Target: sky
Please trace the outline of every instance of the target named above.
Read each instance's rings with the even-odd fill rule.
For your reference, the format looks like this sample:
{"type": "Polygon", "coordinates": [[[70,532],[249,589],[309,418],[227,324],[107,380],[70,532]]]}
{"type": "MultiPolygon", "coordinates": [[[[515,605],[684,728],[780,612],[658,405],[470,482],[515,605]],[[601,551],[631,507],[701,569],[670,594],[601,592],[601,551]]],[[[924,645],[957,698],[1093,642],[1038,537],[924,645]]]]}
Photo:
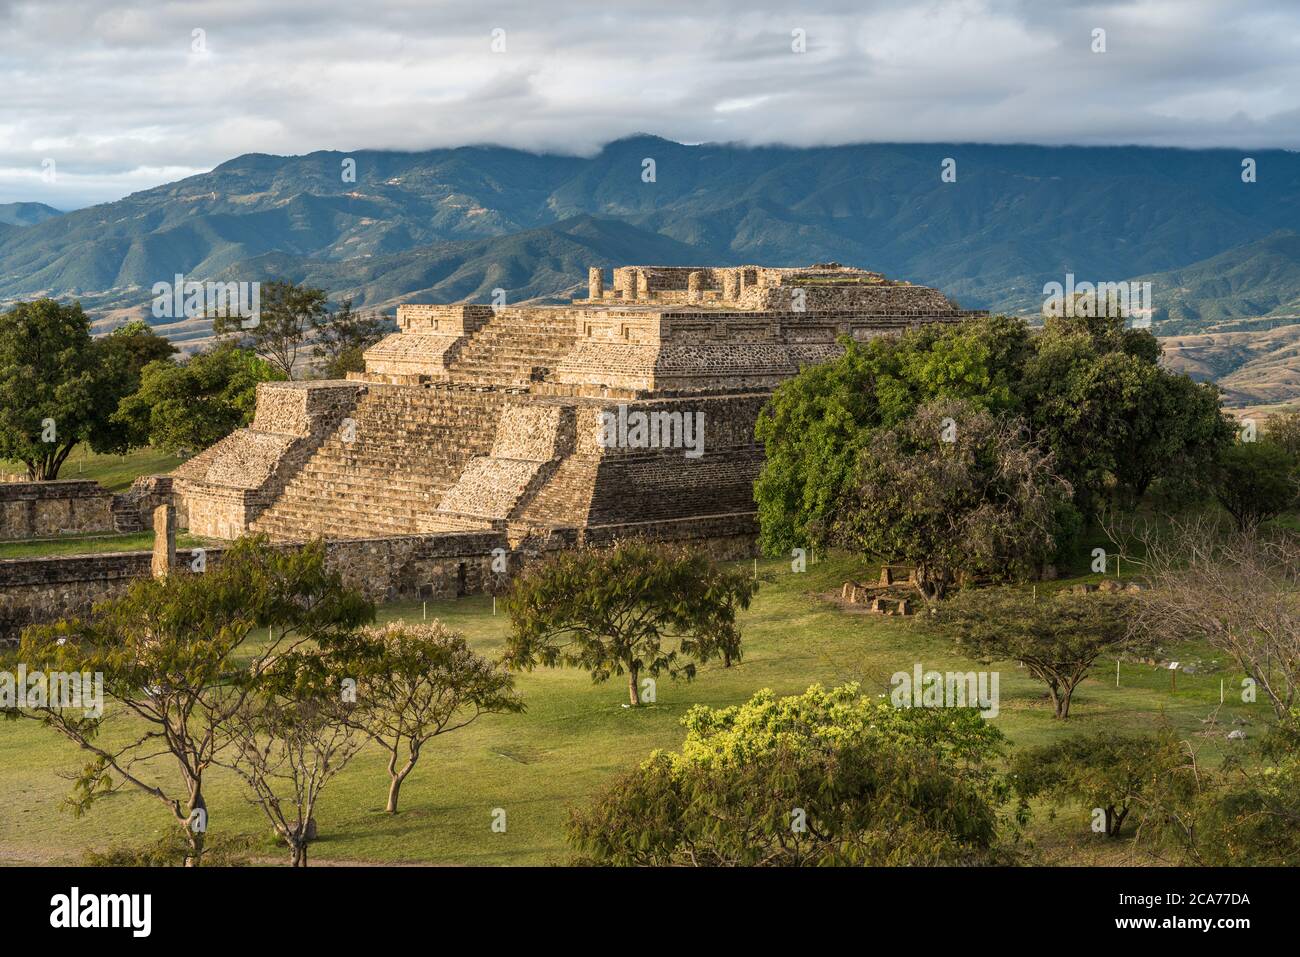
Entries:
{"type": "Polygon", "coordinates": [[[812,145],[900,141],[1300,148],[1300,0],[1137,0],[1097,3],[1068,0],[856,0],[656,0],[460,0],[305,0],[148,3],[113,0],[0,0],[0,202],[41,201],[66,211],[201,172],[244,152],[299,154],[321,149],[418,149],[487,143],[584,156],[621,137],[644,131],[682,142],[812,145]]]}

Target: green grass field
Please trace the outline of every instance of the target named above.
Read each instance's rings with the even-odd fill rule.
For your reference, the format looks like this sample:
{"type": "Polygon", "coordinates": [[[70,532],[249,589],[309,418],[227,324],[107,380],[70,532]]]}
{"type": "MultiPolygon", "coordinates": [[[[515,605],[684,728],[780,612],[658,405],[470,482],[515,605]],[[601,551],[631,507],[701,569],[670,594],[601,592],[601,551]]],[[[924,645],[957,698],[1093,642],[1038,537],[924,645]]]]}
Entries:
{"type": "MultiPolygon", "coordinates": [[[[681,744],[680,718],[693,704],[724,706],[739,703],[760,687],[795,694],[813,684],[859,680],[870,694],[886,693],[894,671],[982,667],[952,656],[945,644],[924,634],[915,619],[888,618],[843,610],[832,598],[847,577],[861,578],[866,571],[850,560],[835,557],[794,575],[785,561],[759,561],[762,590],[743,619],[745,659],[732,667],[705,666],[693,682],[659,681],[657,704],[627,709],[625,683],[595,684],[584,672],[562,669],[521,674],[518,684],[528,708],[520,715],[491,716],[431,743],[402,791],[402,812],[393,818],[382,812],[387,780],[380,751],[369,746],[329,788],[317,813],[321,838],[312,847],[312,862],[428,863],[477,865],[542,864],[564,860],[563,825],[568,807],[582,803],[604,782],[657,748],[681,744]],[[501,807],[508,814],[505,834],[491,831],[492,810],[501,807]]],[[[1114,660],[1104,661],[1078,690],[1069,722],[1055,722],[1042,688],[1010,662],[992,666],[1001,672],[1001,714],[994,720],[1015,748],[1044,743],[1063,735],[1106,728],[1143,732],[1165,719],[1191,740],[1203,744],[1202,759],[1214,763],[1230,745],[1221,738],[1201,738],[1202,720],[1218,706],[1221,677],[1229,690],[1219,727],[1240,713],[1253,737],[1266,718],[1267,704],[1242,705],[1232,694],[1240,679],[1229,669],[1214,670],[1208,649],[1189,646],[1166,651],[1183,660],[1202,660],[1205,671],[1179,675],[1173,692],[1168,671],[1125,663],[1116,689],[1114,660]]],[[[77,863],[86,849],[147,844],[175,825],[158,801],[128,790],[111,795],[78,819],[60,807],[71,787],[67,777],[85,762],[80,751],[32,721],[0,722],[0,863],[77,863]]],[[[1083,810],[1036,816],[1031,832],[1039,862],[1086,864],[1143,862],[1127,841],[1106,841],[1089,833],[1083,810]]],[[[218,770],[207,781],[211,836],[265,835],[269,829],[229,775],[218,770]]],[[[429,603],[428,613],[465,633],[480,652],[500,653],[509,622],[493,614],[491,597],[429,603]]],[[[379,620],[420,620],[419,602],[382,607],[379,620]]],[[[267,841],[266,858],[279,863],[281,852],[267,841]]],[[[119,718],[107,733],[120,736],[128,730],[119,718]]]]}
{"type": "MultiPolygon", "coordinates": [[[[144,475],[170,472],[185,460],[148,447],[133,450],[123,456],[96,454],[82,443],[72,451],[60,470],[59,479],[93,479],[110,491],[121,491],[129,487],[135,478],[144,475]]],[[[0,460],[0,473],[23,475],[27,468],[20,462],[0,460]]]]}
{"type": "MultiPolygon", "coordinates": [[[[138,533],[91,535],[70,535],[44,539],[0,542],[0,559],[14,559],[145,550],[152,550],[155,533],[151,530],[138,533]]],[[[207,544],[211,540],[182,533],[177,535],[177,547],[190,548],[207,544]]]]}

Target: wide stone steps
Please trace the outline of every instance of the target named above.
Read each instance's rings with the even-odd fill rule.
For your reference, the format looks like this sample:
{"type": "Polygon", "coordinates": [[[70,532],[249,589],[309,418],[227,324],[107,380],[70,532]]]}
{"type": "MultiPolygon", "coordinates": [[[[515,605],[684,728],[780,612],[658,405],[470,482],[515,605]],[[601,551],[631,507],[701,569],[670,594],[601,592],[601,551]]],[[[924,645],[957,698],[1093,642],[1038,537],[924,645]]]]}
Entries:
{"type": "Polygon", "coordinates": [[[371,503],[359,501],[354,497],[337,491],[326,493],[320,492],[311,500],[302,499],[276,502],[276,516],[315,516],[323,519],[365,517],[370,516],[376,524],[408,525],[421,515],[426,514],[431,508],[427,503],[399,500],[393,500],[381,503],[371,503]]]}
{"type": "Polygon", "coordinates": [[[510,317],[492,319],[470,340],[448,368],[454,380],[486,384],[519,385],[528,383],[537,369],[552,369],[573,347],[578,337],[571,323],[548,323],[510,317]]]}
{"type": "Polygon", "coordinates": [[[356,537],[380,537],[413,534],[418,531],[414,521],[395,521],[382,518],[372,512],[363,514],[331,513],[326,519],[318,512],[292,507],[284,510],[271,517],[261,516],[254,524],[254,530],[279,540],[304,539],[319,536],[333,538],[356,537]]]}
{"type": "Polygon", "coordinates": [[[288,482],[274,502],[253,521],[252,528],[282,540],[316,536],[341,537],[411,534],[421,530],[447,490],[454,485],[466,461],[476,454],[485,454],[491,444],[501,403],[499,392],[470,389],[370,389],[350,415],[354,440],[345,443],[342,429],[336,430],[288,482]]]}

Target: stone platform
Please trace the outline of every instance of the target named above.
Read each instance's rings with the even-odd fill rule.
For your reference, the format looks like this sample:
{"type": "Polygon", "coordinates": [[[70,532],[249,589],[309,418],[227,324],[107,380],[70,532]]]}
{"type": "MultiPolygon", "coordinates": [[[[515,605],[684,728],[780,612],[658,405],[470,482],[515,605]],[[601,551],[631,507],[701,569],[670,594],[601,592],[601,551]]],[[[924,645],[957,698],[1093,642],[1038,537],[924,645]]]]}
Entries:
{"type": "Polygon", "coordinates": [[[831,263],[804,268],[619,266],[607,288],[603,269],[589,271],[589,296],[566,306],[403,305],[398,308],[399,330],[366,351],[366,371],[345,380],[263,383],[254,421],[175,470],[172,482],[181,523],[195,534],[230,539],[252,530],[279,539],[375,537],[478,531],[504,534],[512,549],[530,541],[600,541],[630,535],[709,541],[728,555],[751,549],[756,526],[752,488],[763,458],[753,434],[757,415],[774,388],[806,365],[836,356],[845,337],[861,341],[931,322],[955,323],[971,316],[934,290],[831,263]]]}

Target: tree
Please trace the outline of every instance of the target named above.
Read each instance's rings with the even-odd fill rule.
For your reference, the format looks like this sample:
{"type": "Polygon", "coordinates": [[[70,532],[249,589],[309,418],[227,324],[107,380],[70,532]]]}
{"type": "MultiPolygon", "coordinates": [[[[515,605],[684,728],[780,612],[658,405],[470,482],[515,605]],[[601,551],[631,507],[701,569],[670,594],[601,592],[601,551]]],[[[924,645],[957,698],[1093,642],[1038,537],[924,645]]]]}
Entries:
{"type": "Polygon", "coordinates": [[[1074,488],[1075,504],[1091,515],[1117,486],[1134,505],[1156,478],[1198,474],[1204,470],[1233,432],[1220,410],[1217,388],[1159,368],[1160,345],[1148,331],[1124,328],[1123,316],[1086,316],[1047,320],[1019,385],[1027,425],[1039,445],[1052,452],[1059,472],[1074,488]]]}
{"type": "Polygon", "coordinates": [[[471,650],[464,638],[436,621],[425,624],[391,623],[330,644],[324,660],[337,687],[348,681],[354,682],[357,708],[344,714],[347,724],[365,734],[388,753],[389,788],[386,811],[396,815],[401,787],[418,762],[425,745],[435,737],[463,728],[484,714],[521,712],[525,707],[513,688],[513,677],[504,669],[471,650]]]}
{"type": "Polygon", "coordinates": [[[1225,448],[1221,453],[1211,473],[1212,488],[1219,503],[1233,517],[1239,531],[1245,532],[1295,506],[1300,486],[1297,482],[1296,460],[1281,447],[1266,439],[1262,441],[1240,442],[1225,448]]]}
{"type": "Polygon", "coordinates": [[[277,549],[257,537],[239,540],[202,574],[180,573],[133,582],[124,594],[96,605],[90,617],[27,628],[16,655],[33,671],[102,674],[105,709],[99,714],[49,698],[19,714],[39,720],[87,752],[91,759],[77,780],[72,803],[79,813],[124,782],[163,803],[184,833],[193,865],[201,862],[209,819],[204,791],[205,774],[230,744],[230,722],[243,711],[275,658],[305,643],[334,640],[373,617],[374,609],[360,594],[344,588],[338,573],[326,570],[324,543],[317,541],[299,549],[277,549]],[[100,735],[106,720],[130,715],[135,719],[127,734],[100,735]],[[269,642],[254,643],[267,629],[273,632],[269,642]]]}
{"type": "Polygon", "coordinates": [[[261,382],[284,379],[283,374],[262,359],[227,342],[178,364],[170,361],[156,361],[145,367],[141,375],[139,388],[121,401],[112,420],[126,432],[132,445],[148,444],[174,454],[206,448],[237,429],[250,423],[256,409],[256,386],[261,382]]]}
{"type": "Polygon", "coordinates": [[[136,389],[141,364],[170,352],[171,347],[141,324],[133,324],[98,341],[91,338],[89,320],[78,304],[66,305],[47,299],[20,304],[0,316],[0,457],[16,459],[25,463],[29,480],[56,480],[63,462],[79,442],[86,442],[97,451],[122,451],[122,435],[108,421],[122,396],[136,389]]]}
{"type": "Polygon", "coordinates": [[[1170,848],[1176,853],[1172,863],[1188,866],[1295,866],[1300,864],[1300,713],[1293,712],[1269,727],[1262,740],[1252,745],[1235,743],[1221,761],[1203,761],[1199,752],[1209,745],[1206,737],[1180,742],[1181,761],[1168,767],[1162,759],[1161,774],[1151,776],[1139,796],[1138,806],[1143,815],[1137,836],[1159,848],[1170,848]]]}
{"type": "Polygon", "coordinates": [[[325,316],[327,296],[324,290],[296,284],[289,281],[272,281],[260,285],[260,310],[257,325],[245,326],[246,319],[236,315],[218,315],[211,317],[216,335],[233,337],[235,341],[250,348],[287,378],[292,380],[300,352],[309,332],[325,316]]]}
{"type": "Polygon", "coordinates": [[[1130,380],[1112,366],[1118,363],[1109,358],[1099,364],[1099,377],[1111,383],[1114,394],[1109,397],[1112,410],[1121,408],[1125,414],[1106,423],[1113,459],[1112,472],[1130,507],[1135,507],[1158,477],[1202,476],[1225,447],[1229,446],[1234,431],[1227,416],[1221,411],[1218,387],[1171,373],[1154,364],[1133,365],[1137,360],[1127,357],[1121,362],[1131,374],[1130,380]]]}
{"type": "Polygon", "coordinates": [[[96,452],[124,454],[134,445],[131,432],[113,413],[123,400],[136,392],[141,385],[143,370],[153,363],[168,361],[176,351],[169,341],[157,335],[142,320],[132,320],[93,342],[93,356],[97,370],[99,401],[103,403],[91,437],[91,444],[96,452]]]}
{"type": "Polygon", "coordinates": [[[291,867],[307,867],[308,845],[314,838],[314,811],[328,782],[342,772],[366,740],[343,720],[339,691],[320,685],[305,685],[299,678],[299,669],[288,663],[285,656],[268,672],[263,693],[248,697],[226,723],[232,746],[218,762],[240,776],[252,794],[252,800],[262,811],[276,832],[289,848],[291,867]]]}
{"type": "Polygon", "coordinates": [[[1293,711],[1269,728],[1251,761],[1243,755],[1230,755],[1218,775],[1199,773],[1192,777],[1198,790],[1193,808],[1192,827],[1179,827],[1172,832],[1182,840],[1192,862],[1198,865],[1239,866],[1300,866],[1300,713],[1293,711]]]}
{"type": "Polygon", "coordinates": [[[312,353],[319,364],[322,375],[329,379],[343,379],[348,372],[362,372],[365,368],[363,352],[386,335],[387,323],[380,316],[358,312],[353,309],[353,300],[349,298],[334,313],[313,318],[312,323],[316,335],[312,353]]]}
{"type": "Polygon", "coordinates": [[[570,665],[586,669],[597,683],[627,673],[629,702],[634,708],[641,703],[639,681],[641,674],[694,677],[696,665],[720,656],[728,662],[741,658],[740,633],[735,621],[737,611],[747,608],[758,584],[742,574],[726,572],[704,555],[677,548],[628,540],[609,548],[568,550],[528,567],[515,580],[505,603],[513,629],[507,641],[506,661],[513,667],[570,665]]]}
{"type": "Polygon", "coordinates": [[[1002,747],[1002,735],[972,709],[898,709],[859,694],[856,683],[828,690],[816,684],[803,695],[778,699],[770,690],[760,691],[742,705],[717,710],[697,705],[685,715],[686,738],[678,752],[659,752],[600,791],[588,807],[572,812],[567,835],[581,862],[630,866],[782,866],[978,864],[1004,860],[998,812],[1008,791],[990,764],[1002,747]]]}
{"type": "Polygon", "coordinates": [[[1117,489],[1133,503],[1157,480],[1179,480],[1202,475],[1232,432],[1220,409],[1217,388],[1159,368],[1160,346],[1150,331],[1126,328],[1121,314],[1092,316],[1047,319],[1045,332],[1031,336],[1022,320],[996,315],[952,325],[931,324],[896,337],[880,337],[861,344],[844,340],[845,353],[824,363],[807,366],[777,388],[757,420],[756,435],[767,453],[755,487],[763,550],[774,555],[794,547],[828,545],[845,506],[854,502],[856,468],[862,447],[875,429],[896,427],[924,404],[940,399],[959,400],[995,415],[1020,417],[1033,443],[1050,455],[1056,472],[1071,485],[1075,507],[1090,515],[1117,489]]]}
{"type": "Polygon", "coordinates": [[[793,547],[828,545],[842,506],[851,499],[852,481],[862,445],[875,427],[896,425],[926,401],[941,398],[965,399],[978,408],[998,412],[1013,411],[1018,406],[1014,388],[1031,346],[1027,328],[1021,320],[998,316],[947,327],[929,325],[897,337],[881,337],[862,343],[844,339],[844,352],[834,360],[804,367],[799,374],[779,386],[759,416],[755,434],[766,450],[765,461],[755,486],[764,551],[777,555],[793,547]]]}
{"type": "Polygon", "coordinates": [[[1296,461],[1300,463],[1300,411],[1291,411],[1273,415],[1267,420],[1264,430],[1264,437],[1273,444],[1281,448],[1296,461]]]}
{"type": "Polygon", "coordinates": [[[1117,838],[1125,821],[1136,807],[1143,817],[1152,807],[1154,797],[1185,762],[1181,743],[1167,728],[1155,735],[1129,735],[1113,732],[1074,736],[1048,745],[1020,751],[1013,760],[1011,770],[1016,789],[1025,800],[1043,796],[1055,804],[1078,803],[1095,814],[1100,811],[1100,820],[1094,820],[1108,837],[1117,838]]]}
{"type": "Polygon", "coordinates": [[[1052,460],[1029,441],[1018,422],[998,418],[957,401],[935,401],[922,406],[897,428],[875,430],[861,450],[851,504],[842,509],[836,534],[838,542],[889,562],[906,562],[915,565],[919,587],[928,599],[942,598],[961,573],[1001,578],[1024,578],[1038,571],[1057,551],[1057,535],[1070,499],[1070,486],[1054,473],[1052,460]]]}
{"type": "Polygon", "coordinates": [[[1113,541],[1133,540],[1135,555],[1130,561],[1142,564],[1149,584],[1135,610],[1135,625],[1153,640],[1178,641],[1201,639],[1232,659],[1250,680],[1250,690],[1263,689],[1279,719],[1285,719],[1296,704],[1300,681],[1300,609],[1295,598],[1300,591],[1300,538],[1285,530],[1224,530],[1215,521],[1202,516],[1172,523],[1165,530],[1143,525],[1129,530],[1109,529],[1113,541]]]}
{"type": "Polygon", "coordinates": [[[985,663],[1010,659],[1023,664],[1030,676],[1047,684],[1056,719],[1067,720],[1074,691],[1100,656],[1138,650],[1144,644],[1129,625],[1134,601],[1129,594],[1104,592],[1080,594],[1062,591],[1038,600],[1018,589],[992,588],[961,592],[940,606],[935,620],[936,629],[954,639],[956,651],[985,663]]]}

